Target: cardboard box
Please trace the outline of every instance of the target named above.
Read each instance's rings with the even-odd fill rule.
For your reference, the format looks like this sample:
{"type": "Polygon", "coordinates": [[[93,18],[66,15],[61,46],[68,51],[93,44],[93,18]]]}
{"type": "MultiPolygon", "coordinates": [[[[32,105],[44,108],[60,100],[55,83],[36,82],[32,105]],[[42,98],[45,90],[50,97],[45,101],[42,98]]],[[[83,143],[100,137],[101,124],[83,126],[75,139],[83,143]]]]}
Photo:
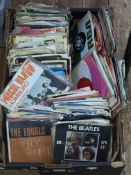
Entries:
{"type": "MultiPolygon", "coordinates": [[[[4,169],[37,169],[41,171],[41,174],[45,171],[50,173],[55,172],[63,172],[63,174],[74,172],[80,174],[84,174],[84,173],[92,175],[99,175],[97,174],[106,175],[115,175],[120,174],[126,163],[126,153],[123,151],[125,150],[123,140],[123,132],[122,121],[119,120],[119,116],[116,120],[113,121],[114,128],[113,130],[112,145],[112,149],[111,153],[112,157],[112,161],[110,162],[97,162],[85,163],[63,164],[52,165],[32,163],[11,163],[7,162],[7,154],[5,157],[5,149],[7,146],[4,147],[6,140],[3,136],[5,136],[5,129],[3,133],[3,111],[1,107],[0,110],[0,126],[1,124],[0,131],[0,155],[1,161],[0,167],[4,169]],[[6,162],[7,163],[2,163],[2,162],[6,162]]],[[[0,88],[1,89],[3,89],[4,82],[6,82],[7,78],[8,69],[7,67],[7,63],[6,59],[3,59],[1,72],[4,72],[1,74],[0,72],[0,81],[2,81],[3,82],[0,88]]],[[[14,12],[14,10],[9,10],[7,14],[8,18],[6,24],[7,28],[6,29],[6,37],[7,39],[7,34],[11,29],[10,25],[12,22],[12,15],[14,12]]],[[[79,17],[79,14],[85,13],[88,9],[72,9],[72,15],[78,17],[79,17]]],[[[8,50],[8,45],[6,45],[6,50],[8,50]]],[[[94,13],[97,11],[93,9],[94,13]]],[[[5,54],[6,55],[7,51],[5,54]]]]}

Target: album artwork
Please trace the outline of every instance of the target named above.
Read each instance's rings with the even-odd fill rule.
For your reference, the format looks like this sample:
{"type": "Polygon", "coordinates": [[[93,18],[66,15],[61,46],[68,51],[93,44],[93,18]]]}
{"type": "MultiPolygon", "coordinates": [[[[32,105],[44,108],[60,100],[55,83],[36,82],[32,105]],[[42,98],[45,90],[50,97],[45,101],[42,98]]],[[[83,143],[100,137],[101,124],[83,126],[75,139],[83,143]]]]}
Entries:
{"type": "Polygon", "coordinates": [[[70,88],[70,83],[62,79],[57,77],[54,73],[40,63],[35,60],[30,59],[26,59],[26,60],[22,65],[18,71],[9,83],[3,92],[0,97],[0,104],[1,104],[8,109],[13,111],[19,108],[40,104],[40,105],[44,105],[44,102],[47,96],[47,95],[60,93],[68,91],[70,88]]]}
{"type": "Polygon", "coordinates": [[[40,163],[51,163],[52,156],[51,153],[52,147],[51,128],[52,125],[49,119],[43,117],[40,121],[39,117],[38,119],[31,116],[29,117],[31,118],[25,117],[24,119],[20,117],[16,118],[8,118],[6,124],[7,133],[8,153],[9,162],[21,162],[25,163],[26,162],[31,163],[29,162],[40,163]]]}
{"type": "Polygon", "coordinates": [[[99,134],[95,133],[87,133],[77,132],[67,131],[66,135],[66,139],[64,155],[64,159],[66,160],[70,160],[87,161],[91,161],[96,162],[96,160],[98,148],[99,134]]]}
{"type": "Polygon", "coordinates": [[[109,149],[111,133],[111,125],[97,124],[91,124],[86,121],[88,120],[85,120],[82,124],[81,121],[77,121],[71,122],[72,121],[57,123],[53,125],[55,125],[53,129],[54,129],[54,152],[53,150],[54,158],[54,162],[57,163],[61,163],[67,161],[83,161],[100,162],[107,161],[107,158],[109,149]],[[59,149],[59,153],[58,155],[58,151],[59,149]]]}
{"type": "Polygon", "coordinates": [[[75,29],[76,30],[72,33],[73,47],[73,58],[72,62],[73,64],[73,68],[78,64],[81,59],[82,59],[87,55],[91,54],[95,48],[94,30],[94,29],[92,17],[92,15],[89,11],[80,21],[77,26],[77,30],[75,29]]]}

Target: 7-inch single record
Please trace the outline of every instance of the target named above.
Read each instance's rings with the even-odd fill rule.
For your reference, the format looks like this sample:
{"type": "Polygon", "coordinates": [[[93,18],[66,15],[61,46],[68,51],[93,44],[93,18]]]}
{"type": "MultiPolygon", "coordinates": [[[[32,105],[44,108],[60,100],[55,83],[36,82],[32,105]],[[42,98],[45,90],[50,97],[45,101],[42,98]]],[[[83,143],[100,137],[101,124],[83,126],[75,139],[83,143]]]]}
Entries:
{"type": "Polygon", "coordinates": [[[67,161],[85,161],[98,162],[102,162],[107,161],[108,153],[109,149],[110,141],[112,126],[109,124],[92,123],[92,124],[86,120],[83,123],[79,121],[69,122],[61,122],[54,124],[54,148],[53,153],[54,159],[54,163],[61,163],[67,161]]]}

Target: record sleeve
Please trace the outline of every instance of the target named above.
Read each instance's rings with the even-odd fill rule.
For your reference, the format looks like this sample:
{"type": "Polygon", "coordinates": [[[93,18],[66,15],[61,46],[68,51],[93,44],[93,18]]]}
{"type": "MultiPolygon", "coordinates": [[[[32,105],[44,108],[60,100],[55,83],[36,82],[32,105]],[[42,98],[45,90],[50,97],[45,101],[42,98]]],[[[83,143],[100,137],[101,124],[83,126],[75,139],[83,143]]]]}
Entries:
{"type": "Polygon", "coordinates": [[[39,104],[44,105],[45,100],[47,96],[47,95],[65,92],[69,90],[71,84],[68,82],[60,78],[55,76],[55,74],[40,63],[38,61],[30,59],[26,59],[26,60],[22,65],[18,71],[9,83],[3,92],[0,97],[0,104],[10,110],[15,110],[15,109],[27,106],[35,105],[39,104]]]}
{"type": "Polygon", "coordinates": [[[95,48],[94,30],[94,29],[92,17],[92,15],[89,11],[81,20],[78,24],[77,29],[74,33],[73,31],[72,37],[73,43],[73,50],[74,48],[73,55],[73,67],[75,67],[79,62],[79,61],[89,54],[91,54],[95,48]]]}
{"type": "Polygon", "coordinates": [[[107,83],[103,77],[103,75],[100,70],[97,64],[96,63],[93,55],[88,55],[83,59],[82,59],[78,65],[75,68],[72,72],[72,79],[74,86],[74,88],[80,88],[88,86],[92,89],[99,91],[100,95],[102,95],[104,97],[108,97],[110,96],[110,92],[108,88],[107,83]]]}
{"type": "Polygon", "coordinates": [[[10,118],[8,118],[6,123],[7,131],[8,152],[9,162],[21,162],[26,163],[24,162],[33,163],[51,163],[52,159],[51,150],[52,145],[51,132],[51,127],[52,125],[49,119],[45,118],[38,119],[30,116],[30,118],[26,118],[26,116],[24,119],[20,117],[14,119],[10,118]]]}
{"type": "Polygon", "coordinates": [[[99,122],[95,122],[95,118],[90,120],[88,120],[80,121],[55,123],[53,127],[54,139],[53,141],[54,145],[54,149],[53,153],[54,163],[61,163],[67,161],[85,161],[98,162],[102,162],[107,161],[108,153],[109,152],[110,140],[112,131],[112,127],[109,122],[108,125],[106,122],[102,123],[103,120],[99,119],[96,119],[100,121],[99,122]]]}

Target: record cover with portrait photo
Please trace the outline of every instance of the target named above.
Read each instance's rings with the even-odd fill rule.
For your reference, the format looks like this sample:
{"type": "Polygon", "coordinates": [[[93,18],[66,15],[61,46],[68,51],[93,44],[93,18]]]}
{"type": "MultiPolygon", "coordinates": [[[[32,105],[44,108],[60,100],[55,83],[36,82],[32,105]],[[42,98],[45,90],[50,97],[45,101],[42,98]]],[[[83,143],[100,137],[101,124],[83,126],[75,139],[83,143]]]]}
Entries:
{"type": "Polygon", "coordinates": [[[85,161],[98,162],[102,162],[107,161],[108,154],[110,142],[111,134],[112,127],[110,123],[93,122],[94,119],[90,120],[76,121],[60,122],[55,123],[53,127],[54,139],[54,149],[53,153],[54,157],[54,162],[57,163],[61,163],[67,161],[85,161]],[[59,149],[59,153],[58,155],[58,151],[59,149]]]}

